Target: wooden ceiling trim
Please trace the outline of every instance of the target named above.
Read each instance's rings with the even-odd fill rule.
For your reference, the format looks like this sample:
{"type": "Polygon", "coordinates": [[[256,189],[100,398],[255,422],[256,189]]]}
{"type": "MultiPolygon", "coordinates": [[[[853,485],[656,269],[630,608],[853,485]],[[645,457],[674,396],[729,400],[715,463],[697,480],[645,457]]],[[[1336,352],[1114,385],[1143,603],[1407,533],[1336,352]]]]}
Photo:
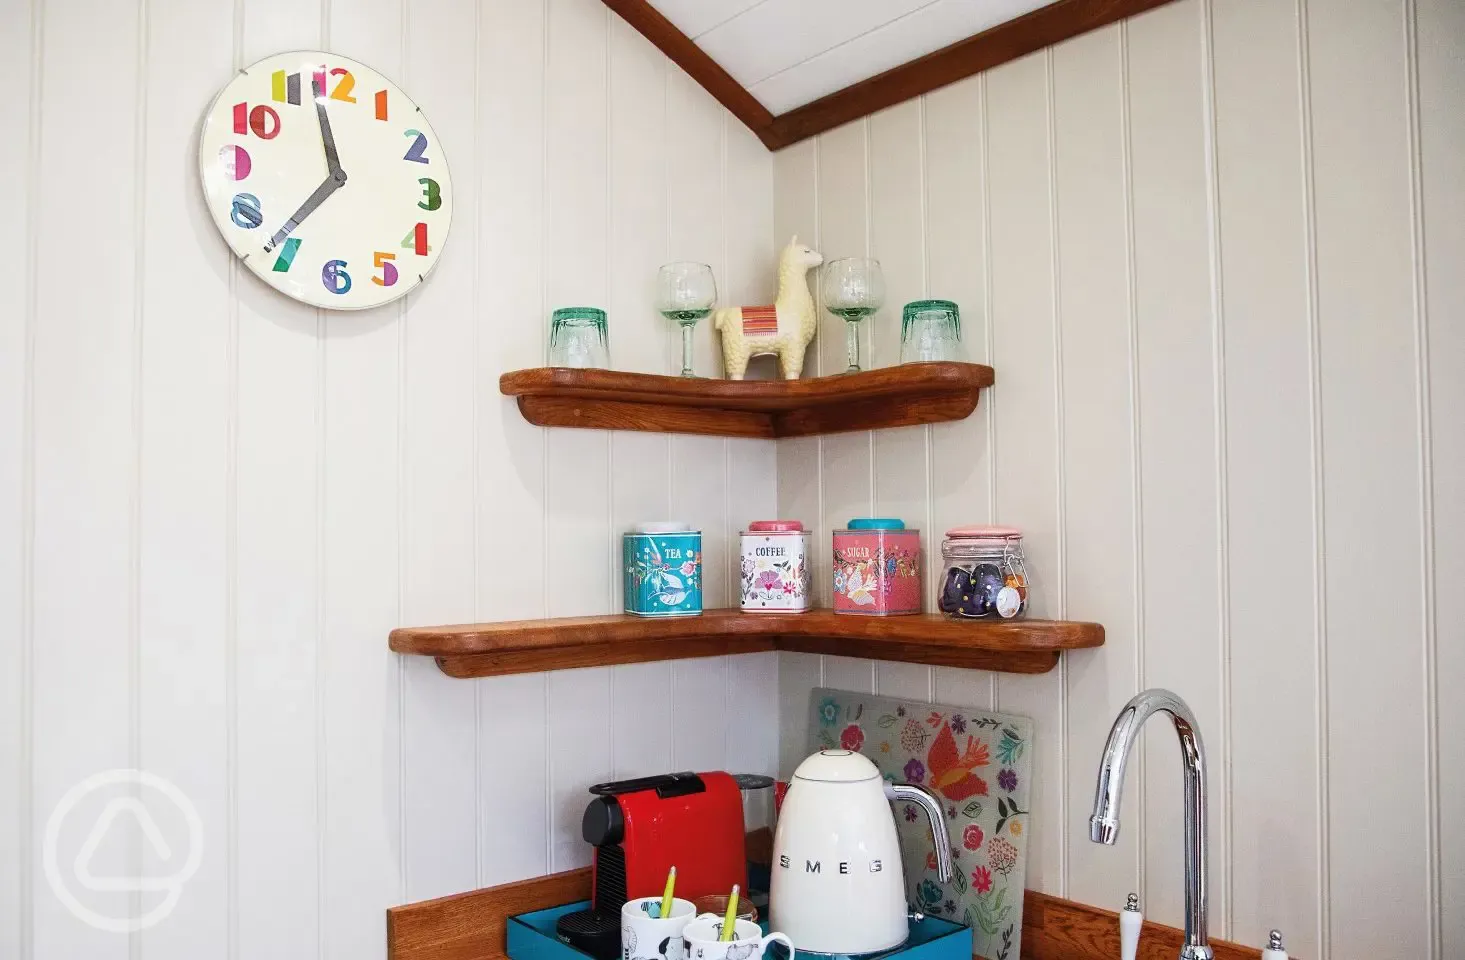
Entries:
{"type": "Polygon", "coordinates": [[[775,117],[767,136],[760,137],[773,151],[1060,42],[1164,4],[1172,0],[1061,0],[1029,13],[775,117]]]}
{"type": "Polygon", "coordinates": [[[773,114],[698,46],[646,0],[603,0],[604,4],[639,32],[696,81],[746,126],[762,139],[774,119],[773,114]]]}
{"type": "Polygon", "coordinates": [[[773,114],[646,0],[602,0],[698,82],[772,150],[779,149],[1057,43],[1163,5],[1173,0],[1061,0],[777,116],[773,114]]]}

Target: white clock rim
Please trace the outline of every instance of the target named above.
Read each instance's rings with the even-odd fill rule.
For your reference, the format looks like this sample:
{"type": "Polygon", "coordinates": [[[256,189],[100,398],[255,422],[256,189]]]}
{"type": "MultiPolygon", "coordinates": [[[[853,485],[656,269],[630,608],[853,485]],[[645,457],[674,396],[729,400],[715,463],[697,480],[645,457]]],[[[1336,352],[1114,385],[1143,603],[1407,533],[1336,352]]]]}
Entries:
{"type": "MultiPolygon", "coordinates": [[[[245,263],[245,259],[228,239],[210,205],[211,200],[204,177],[205,164],[210,161],[204,155],[204,140],[207,122],[235,82],[263,63],[285,56],[318,54],[372,71],[391,84],[409,100],[432,132],[435,140],[441,142],[420,103],[408,94],[393,77],[369,64],[351,57],[325,50],[300,48],[278,51],[260,58],[235,72],[219,89],[201,115],[197,140],[198,167],[197,172],[198,187],[203,196],[206,210],[219,236],[233,257],[254,280],[275,293],[312,308],[347,313],[378,309],[397,303],[423,286],[443,257],[451,230],[456,203],[450,204],[438,253],[424,271],[419,271],[418,282],[387,299],[372,304],[350,305],[336,305],[316,302],[295,296],[267,282],[245,263]]],[[[450,186],[452,179],[451,165],[447,158],[447,150],[443,146],[440,158],[450,186]]]]}

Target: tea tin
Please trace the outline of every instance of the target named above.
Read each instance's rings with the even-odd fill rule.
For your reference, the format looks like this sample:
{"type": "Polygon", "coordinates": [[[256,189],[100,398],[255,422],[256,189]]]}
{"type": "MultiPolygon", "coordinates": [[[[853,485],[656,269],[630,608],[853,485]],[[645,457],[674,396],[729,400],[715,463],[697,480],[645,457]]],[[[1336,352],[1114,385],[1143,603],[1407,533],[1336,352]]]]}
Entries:
{"type": "Polygon", "coordinates": [[[701,533],[682,522],[649,522],[636,525],[623,536],[624,572],[623,576],[624,610],[627,614],[652,617],[699,615],[703,610],[701,533]]]}
{"type": "Polygon", "coordinates": [[[886,615],[916,614],[921,611],[920,535],[918,530],[907,529],[903,521],[891,518],[857,518],[849,521],[847,528],[833,532],[833,583],[834,611],[839,614],[886,615]]]}
{"type": "Polygon", "coordinates": [[[784,612],[800,612],[810,609],[812,581],[809,559],[809,534],[799,521],[770,520],[751,522],[747,531],[741,532],[741,583],[740,608],[747,612],[771,611],[784,612]]]}

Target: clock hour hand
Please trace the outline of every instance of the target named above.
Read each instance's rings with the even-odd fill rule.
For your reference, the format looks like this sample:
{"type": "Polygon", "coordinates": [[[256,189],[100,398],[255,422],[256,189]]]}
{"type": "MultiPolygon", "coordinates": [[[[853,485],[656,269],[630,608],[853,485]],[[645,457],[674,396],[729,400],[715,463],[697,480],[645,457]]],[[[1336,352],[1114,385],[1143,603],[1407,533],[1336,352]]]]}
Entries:
{"type": "Polygon", "coordinates": [[[329,172],[334,176],[338,176],[341,182],[345,183],[345,175],[340,163],[338,153],[325,106],[325,92],[321,81],[318,76],[312,80],[315,104],[324,150],[329,172]]]}
{"type": "Polygon", "coordinates": [[[268,253],[281,243],[316,209],[332,194],[344,184],[345,176],[343,171],[324,180],[285,223],[264,245],[264,252],[268,253]]]}

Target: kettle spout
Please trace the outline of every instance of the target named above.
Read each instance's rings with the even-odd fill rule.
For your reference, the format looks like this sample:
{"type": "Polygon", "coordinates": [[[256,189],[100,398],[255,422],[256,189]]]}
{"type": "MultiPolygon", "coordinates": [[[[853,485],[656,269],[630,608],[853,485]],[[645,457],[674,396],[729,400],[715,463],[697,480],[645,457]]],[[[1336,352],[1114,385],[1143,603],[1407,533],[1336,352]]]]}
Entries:
{"type": "Polygon", "coordinates": [[[931,829],[937,862],[938,880],[943,883],[949,882],[952,875],[953,865],[949,836],[947,832],[944,811],[939,801],[925,788],[910,784],[886,782],[885,787],[886,797],[892,801],[907,801],[917,804],[925,813],[931,829]]]}

